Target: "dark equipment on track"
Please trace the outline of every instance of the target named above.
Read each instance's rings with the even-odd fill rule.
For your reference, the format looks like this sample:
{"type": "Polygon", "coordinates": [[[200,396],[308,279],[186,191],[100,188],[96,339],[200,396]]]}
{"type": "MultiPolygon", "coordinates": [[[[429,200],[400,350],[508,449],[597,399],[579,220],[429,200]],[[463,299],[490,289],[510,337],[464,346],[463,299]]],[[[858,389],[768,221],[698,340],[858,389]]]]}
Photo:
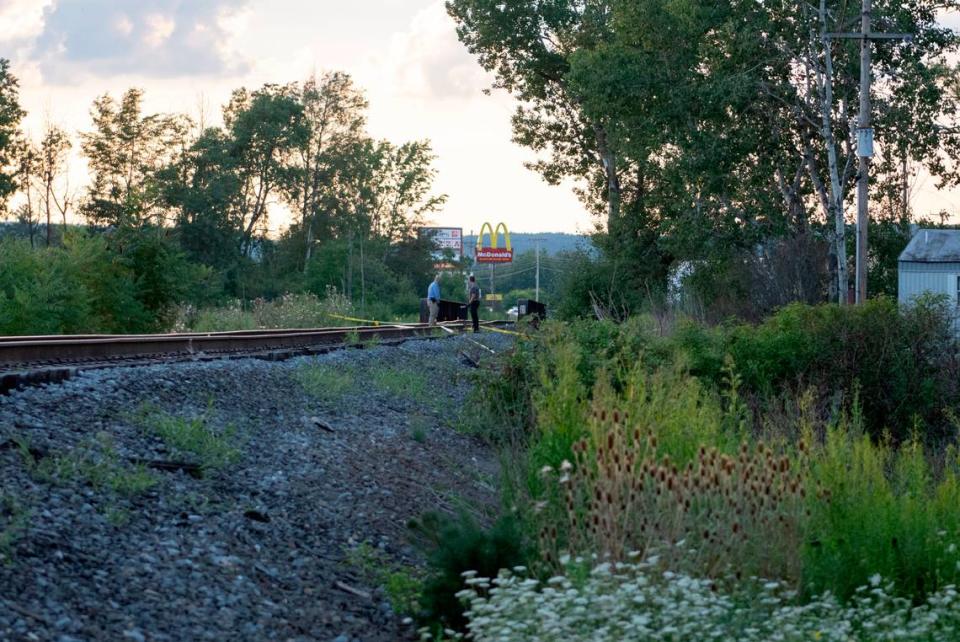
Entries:
{"type": "Polygon", "coordinates": [[[517,307],[517,314],[518,320],[527,316],[532,317],[532,322],[536,325],[547,316],[547,309],[545,304],[531,299],[519,299],[517,307]]]}
{"type": "MultiPolygon", "coordinates": [[[[466,304],[461,302],[442,300],[439,301],[439,310],[437,322],[444,322],[465,321],[467,318],[467,313],[466,304]]],[[[429,310],[426,297],[420,300],[420,323],[428,323],[429,319],[429,310]]]]}

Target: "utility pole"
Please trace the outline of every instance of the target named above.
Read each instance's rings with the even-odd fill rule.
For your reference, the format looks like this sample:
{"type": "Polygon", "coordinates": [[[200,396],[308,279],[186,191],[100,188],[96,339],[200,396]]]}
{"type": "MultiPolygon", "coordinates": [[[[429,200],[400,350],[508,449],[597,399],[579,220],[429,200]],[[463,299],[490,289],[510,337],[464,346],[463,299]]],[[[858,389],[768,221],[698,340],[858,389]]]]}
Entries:
{"type": "Polygon", "coordinates": [[[538,237],[536,240],[536,267],[535,290],[535,300],[539,302],[540,300],[539,292],[540,288],[540,240],[538,237]]]}
{"type": "MultiPolygon", "coordinates": [[[[873,153],[874,134],[871,121],[871,90],[872,72],[871,43],[875,40],[898,40],[911,41],[914,35],[902,33],[872,33],[872,0],[862,0],[861,29],[859,33],[829,33],[826,38],[851,39],[859,39],[861,44],[861,69],[858,126],[857,135],[857,152],[859,159],[857,229],[856,240],[856,303],[861,304],[867,301],[867,284],[868,233],[869,219],[869,176],[870,164],[873,153]]],[[[830,46],[828,41],[823,46],[830,46]]]]}

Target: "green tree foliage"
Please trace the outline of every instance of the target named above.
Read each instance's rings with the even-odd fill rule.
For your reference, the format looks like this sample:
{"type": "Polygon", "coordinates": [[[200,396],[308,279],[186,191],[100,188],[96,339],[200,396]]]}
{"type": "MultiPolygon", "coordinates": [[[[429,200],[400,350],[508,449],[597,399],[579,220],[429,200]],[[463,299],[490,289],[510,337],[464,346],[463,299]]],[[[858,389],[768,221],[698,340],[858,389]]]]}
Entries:
{"type": "Polygon", "coordinates": [[[108,93],[96,99],[90,111],[95,130],[81,134],[81,148],[87,159],[91,174],[91,182],[82,211],[91,222],[104,226],[140,228],[146,226],[164,224],[166,211],[155,179],[157,174],[171,162],[184,146],[189,124],[185,117],[155,114],[142,115],[143,90],[133,88],[125,92],[118,104],[108,93]]]}
{"type": "Polygon", "coordinates": [[[19,103],[19,80],[11,73],[9,60],[0,58],[0,214],[6,214],[7,200],[17,187],[16,167],[20,143],[19,123],[25,114],[19,103]]]}
{"type": "MultiPolygon", "coordinates": [[[[604,218],[600,245],[621,268],[621,283],[630,288],[663,287],[667,267],[675,260],[732,260],[741,252],[776,239],[814,232],[831,240],[834,274],[845,264],[841,252],[844,226],[832,222],[848,203],[855,176],[855,112],[859,75],[858,42],[821,39],[821,31],[846,31],[859,5],[833,0],[823,2],[823,22],[817,7],[802,3],[708,2],[701,0],[557,0],[545,1],[451,0],[446,4],[463,42],[496,77],[495,86],[511,92],[519,104],[514,120],[514,140],[542,155],[532,166],[552,183],[574,178],[585,205],[604,218]]],[[[947,160],[960,146],[960,130],[943,124],[955,122],[958,105],[952,69],[944,62],[960,45],[957,35],[937,22],[938,1],[923,0],[909,3],[877,2],[873,18],[877,30],[915,33],[914,44],[886,42],[875,46],[875,105],[878,148],[886,150],[874,165],[876,194],[899,193],[905,174],[923,167],[946,184],[957,183],[957,171],[947,160]]]]}
{"type": "Polygon", "coordinates": [[[310,129],[305,121],[303,107],[296,99],[295,88],[268,84],[252,93],[244,89],[236,90],[223,110],[229,154],[235,161],[234,169],[239,198],[235,199],[234,224],[240,231],[240,251],[243,256],[250,257],[255,234],[265,232],[271,199],[278,197],[295,182],[297,176],[291,161],[298,148],[306,143],[310,129]]]}
{"type": "MultiPolygon", "coordinates": [[[[34,247],[41,219],[47,219],[47,251],[28,258],[21,245],[7,247],[6,303],[32,301],[15,314],[10,308],[5,326],[12,332],[97,330],[122,331],[169,327],[174,304],[214,302],[224,294],[247,299],[307,291],[325,297],[335,291],[347,293],[366,315],[386,317],[416,312],[421,287],[432,278],[431,243],[415,234],[424,216],[440,208],[446,197],[433,194],[434,156],[427,140],[399,144],[371,138],[365,130],[366,99],[347,74],[332,73],[302,83],[236,90],[223,110],[224,126],[195,131],[186,116],[142,113],[143,91],[130,88],[119,101],[106,94],[96,100],[91,110],[93,129],[81,134],[81,147],[90,167],[91,181],[80,210],[95,227],[92,239],[73,238],[61,248],[55,248],[52,221],[57,212],[65,222],[70,200],[65,178],[70,139],[61,129],[50,125],[37,145],[11,134],[10,147],[24,198],[17,215],[34,247]],[[277,205],[285,205],[297,215],[293,225],[276,241],[267,237],[268,216],[277,205]],[[82,302],[94,296],[85,279],[99,276],[115,290],[116,297],[100,297],[117,308],[82,302]],[[75,317],[51,310],[79,305],[75,317]],[[83,277],[70,273],[75,269],[88,270],[83,277]]],[[[16,79],[8,75],[7,81],[15,99],[16,79]]]]}
{"type": "Polygon", "coordinates": [[[139,299],[135,274],[108,248],[104,239],[75,236],[66,240],[63,248],[31,249],[27,243],[6,240],[0,243],[0,333],[5,335],[101,332],[140,332],[156,329],[155,319],[139,299]]]}
{"type": "Polygon", "coordinates": [[[241,231],[235,221],[241,187],[241,182],[237,174],[236,159],[231,155],[227,135],[220,129],[209,129],[201,133],[199,137],[177,161],[163,170],[160,175],[162,193],[167,205],[173,209],[176,232],[181,246],[191,260],[226,271],[234,267],[239,259],[241,231]]]}
{"type": "Polygon", "coordinates": [[[288,195],[290,203],[299,214],[299,222],[303,235],[304,259],[303,270],[310,262],[316,239],[324,240],[331,238],[334,232],[334,217],[345,209],[343,188],[344,174],[349,165],[347,159],[358,153],[366,137],[365,130],[367,101],[348,74],[334,72],[317,79],[314,75],[305,81],[299,92],[305,118],[309,126],[309,134],[295,154],[297,173],[288,195]]]}

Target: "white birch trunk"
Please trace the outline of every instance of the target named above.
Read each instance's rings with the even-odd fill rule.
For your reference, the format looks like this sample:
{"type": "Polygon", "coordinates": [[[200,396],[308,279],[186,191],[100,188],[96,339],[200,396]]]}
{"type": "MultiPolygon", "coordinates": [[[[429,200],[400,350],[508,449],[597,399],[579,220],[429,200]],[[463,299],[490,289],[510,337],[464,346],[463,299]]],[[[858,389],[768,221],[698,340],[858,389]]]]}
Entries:
{"type": "Polygon", "coordinates": [[[844,198],[832,121],[833,97],[833,66],[831,46],[827,40],[827,20],[825,0],[820,0],[819,13],[821,28],[821,42],[824,49],[824,67],[822,73],[818,71],[818,81],[820,91],[822,119],[822,135],[827,152],[830,183],[829,188],[829,209],[828,216],[832,215],[835,223],[834,240],[837,261],[838,303],[842,305],[847,303],[848,287],[844,207],[844,198]]]}

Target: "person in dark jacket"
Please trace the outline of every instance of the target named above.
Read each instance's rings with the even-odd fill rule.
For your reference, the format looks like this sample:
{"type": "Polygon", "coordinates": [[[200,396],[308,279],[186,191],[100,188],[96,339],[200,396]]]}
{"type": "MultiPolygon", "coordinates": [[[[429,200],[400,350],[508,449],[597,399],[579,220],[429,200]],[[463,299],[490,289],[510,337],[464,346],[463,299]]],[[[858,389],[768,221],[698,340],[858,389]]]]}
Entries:
{"type": "Polygon", "coordinates": [[[475,333],[479,332],[479,318],[478,314],[480,301],[480,289],[477,283],[474,275],[469,275],[468,292],[469,295],[468,304],[473,326],[473,330],[475,333]]]}

